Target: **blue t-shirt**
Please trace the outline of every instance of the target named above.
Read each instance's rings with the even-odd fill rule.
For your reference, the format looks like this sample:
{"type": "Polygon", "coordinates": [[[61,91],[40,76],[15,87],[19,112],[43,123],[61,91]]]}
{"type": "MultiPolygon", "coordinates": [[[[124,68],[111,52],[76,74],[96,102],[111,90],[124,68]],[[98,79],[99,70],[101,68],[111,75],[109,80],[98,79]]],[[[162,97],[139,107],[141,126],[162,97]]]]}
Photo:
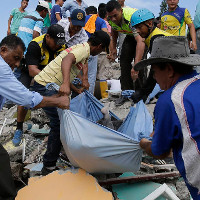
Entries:
{"type": "Polygon", "coordinates": [[[55,24],[59,21],[56,19],[56,14],[59,13],[61,18],[62,18],[61,9],[60,5],[56,5],[58,4],[54,5],[52,9],[51,10],[51,25],[54,24],[55,24]]]}
{"type": "MultiPolygon", "coordinates": [[[[96,22],[95,20],[96,31],[98,31],[102,29],[103,28],[107,28],[107,26],[105,20],[101,19],[103,18],[97,17],[96,22]]],[[[87,15],[85,20],[85,24],[86,24],[88,20],[92,15],[87,15]]],[[[90,33],[86,31],[86,34],[87,32],[89,39],[91,35],[90,33]]]]}
{"type": "MultiPolygon", "coordinates": [[[[155,130],[151,146],[153,154],[158,156],[171,151],[169,150],[173,148],[173,155],[176,166],[180,173],[184,179],[189,190],[194,200],[200,199],[200,195],[198,195],[198,189],[188,184],[186,171],[185,164],[183,156],[183,133],[181,123],[178,117],[178,114],[175,109],[175,106],[171,98],[172,97],[172,93],[175,87],[175,85],[169,89],[162,94],[157,102],[155,109],[155,130]]],[[[196,145],[194,145],[198,152],[200,151],[200,92],[199,87],[200,89],[200,80],[197,80],[187,87],[183,95],[183,100],[181,105],[184,105],[189,131],[191,135],[192,140],[195,141],[196,145]]],[[[179,79],[177,83],[178,83],[184,80],[189,79],[197,75],[196,70],[194,72],[188,75],[183,76],[179,79]]],[[[197,160],[194,160],[194,167],[198,159],[200,161],[200,154],[197,160]]],[[[193,156],[193,151],[190,151],[190,155],[193,156]]],[[[200,170],[199,173],[195,175],[199,177],[200,170]]]]}
{"type": "Polygon", "coordinates": [[[41,31],[43,27],[43,19],[39,14],[37,11],[34,11],[32,12],[22,19],[19,28],[18,33],[18,37],[20,37],[22,39],[25,44],[26,48],[27,48],[30,42],[32,41],[33,37],[33,31],[36,31],[40,33],[41,35],[41,31]]]}
{"type": "Polygon", "coordinates": [[[197,4],[194,18],[194,24],[196,29],[199,28],[200,28],[200,0],[199,0],[198,4],[197,4]]]}

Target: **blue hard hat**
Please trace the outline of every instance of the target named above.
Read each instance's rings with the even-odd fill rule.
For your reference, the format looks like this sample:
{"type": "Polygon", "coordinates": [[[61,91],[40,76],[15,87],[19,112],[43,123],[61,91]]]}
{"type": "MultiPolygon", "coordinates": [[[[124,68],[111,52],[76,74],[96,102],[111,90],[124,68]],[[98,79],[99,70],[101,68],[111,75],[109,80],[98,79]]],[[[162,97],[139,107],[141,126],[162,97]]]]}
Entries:
{"type": "Polygon", "coordinates": [[[152,19],[156,18],[155,17],[153,13],[147,9],[140,9],[138,10],[132,14],[131,21],[130,23],[133,28],[134,26],[146,21],[152,19]]]}

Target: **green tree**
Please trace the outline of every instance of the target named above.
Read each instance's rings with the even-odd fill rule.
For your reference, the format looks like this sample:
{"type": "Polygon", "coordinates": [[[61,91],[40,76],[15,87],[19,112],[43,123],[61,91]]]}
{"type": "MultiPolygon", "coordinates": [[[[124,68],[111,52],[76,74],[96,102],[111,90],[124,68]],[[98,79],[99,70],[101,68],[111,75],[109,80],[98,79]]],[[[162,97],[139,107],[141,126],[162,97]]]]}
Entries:
{"type": "Polygon", "coordinates": [[[168,10],[168,9],[167,5],[166,0],[162,0],[160,7],[160,11],[159,16],[161,17],[162,14],[168,10]]]}

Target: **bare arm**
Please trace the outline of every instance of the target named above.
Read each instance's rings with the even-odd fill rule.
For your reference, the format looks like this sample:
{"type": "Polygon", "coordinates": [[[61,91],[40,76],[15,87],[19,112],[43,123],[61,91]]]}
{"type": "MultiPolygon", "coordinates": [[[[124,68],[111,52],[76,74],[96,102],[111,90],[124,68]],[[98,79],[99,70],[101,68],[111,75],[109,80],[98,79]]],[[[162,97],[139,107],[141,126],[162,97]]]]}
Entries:
{"type": "Polygon", "coordinates": [[[159,156],[154,155],[152,152],[151,146],[152,142],[145,138],[143,138],[142,140],[141,138],[140,145],[140,146],[148,155],[157,159],[163,159],[170,155],[170,151],[159,156]]]}
{"type": "Polygon", "coordinates": [[[41,70],[39,70],[37,65],[28,65],[29,73],[29,74],[31,77],[35,77],[41,70]]]}
{"type": "Polygon", "coordinates": [[[190,29],[190,33],[192,40],[192,48],[195,52],[197,49],[196,38],[196,34],[195,27],[193,23],[192,23],[188,25],[189,31],[190,29]]]}
{"type": "Polygon", "coordinates": [[[107,57],[113,61],[117,58],[117,50],[116,45],[117,47],[118,32],[112,29],[111,30],[111,35],[110,50],[110,55],[111,56],[107,57]]]}
{"type": "Polygon", "coordinates": [[[70,95],[70,72],[72,64],[74,64],[76,61],[74,54],[70,53],[64,58],[63,59],[61,64],[61,68],[63,77],[63,82],[61,86],[60,87],[59,94],[62,95],[70,95]]]}
{"type": "Polygon", "coordinates": [[[88,90],[90,85],[89,86],[88,77],[88,63],[87,63],[83,66],[83,70],[81,71],[83,71],[82,80],[82,84],[83,88],[88,90]]]}
{"type": "Polygon", "coordinates": [[[35,107],[34,107],[35,109],[43,107],[57,107],[63,109],[69,109],[69,103],[70,101],[68,96],[63,96],[57,97],[59,96],[54,96],[50,97],[43,97],[43,100],[35,107]]]}
{"type": "Polygon", "coordinates": [[[11,14],[8,21],[8,26],[7,35],[10,35],[11,33],[10,27],[13,16],[11,14]]]}
{"type": "Polygon", "coordinates": [[[33,31],[33,39],[40,36],[40,33],[34,30],[33,31]]]}
{"type": "Polygon", "coordinates": [[[60,21],[61,20],[60,13],[56,13],[56,17],[57,21],[60,21]]]}

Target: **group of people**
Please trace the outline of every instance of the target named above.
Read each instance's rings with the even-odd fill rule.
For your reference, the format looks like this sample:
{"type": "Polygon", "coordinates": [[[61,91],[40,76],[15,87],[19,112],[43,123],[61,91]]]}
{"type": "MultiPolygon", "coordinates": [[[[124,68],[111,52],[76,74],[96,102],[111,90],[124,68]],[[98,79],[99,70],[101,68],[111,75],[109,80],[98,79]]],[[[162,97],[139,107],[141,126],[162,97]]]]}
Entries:
{"type": "MultiPolygon", "coordinates": [[[[200,65],[200,55],[191,53],[197,52],[200,48],[199,30],[200,26],[200,0],[197,6],[194,23],[187,9],[178,7],[179,0],[166,0],[168,11],[162,14],[159,26],[154,15],[150,10],[132,8],[124,5],[124,0],[110,0],[106,4],[102,3],[97,7],[89,6],[81,0],[55,0],[55,4],[52,8],[52,0],[39,1],[35,11],[28,14],[25,10],[28,5],[29,0],[21,0],[21,8],[13,9],[9,18],[7,36],[0,42],[0,83],[0,104],[1,109],[6,98],[19,105],[17,113],[17,128],[12,141],[15,146],[20,145],[23,134],[23,124],[28,108],[37,108],[42,107],[50,120],[50,130],[46,152],[43,158],[43,165],[42,174],[46,175],[57,169],[56,164],[61,149],[60,132],[60,123],[57,111],[57,107],[68,110],[70,102],[69,98],[71,93],[81,94],[85,88],[93,94],[96,78],[98,53],[107,52],[107,59],[114,61],[118,55],[121,68],[120,82],[122,90],[136,90],[132,97],[134,104],[141,100],[145,101],[157,82],[165,92],[159,97],[155,110],[155,129],[150,140],[141,136],[140,146],[150,155],[156,158],[166,158],[172,150],[175,163],[187,186],[194,200],[200,199],[200,178],[198,177],[200,157],[200,127],[198,106],[200,106],[199,98],[200,94],[198,89],[200,85],[199,75],[193,68],[200,65]],[[58,92],[46,90],[47,83],[56,83],[60,88],[58,92]],[[74,78],[80,78],[80,87],[76,87],[73,83],[74,78]],[[186,38],[186,24],[188,28],[190,37],[186,38]],[[147,78],[147,65],[152,65],[147,78]],[[151,55],[147,60],[146,57],[148,51],[151,55]],[[119,56],[117,46],[120,50],[119,56]],[[32,91],[28,91],[31,86],[32,91]]],[[[14,199],[16,194],[9,163],[9,156],[1,144],[0,147],[0,199],[14,199]]],[[[120,105],[127,100],[122,96],[115,103],[120,105]]]]}

